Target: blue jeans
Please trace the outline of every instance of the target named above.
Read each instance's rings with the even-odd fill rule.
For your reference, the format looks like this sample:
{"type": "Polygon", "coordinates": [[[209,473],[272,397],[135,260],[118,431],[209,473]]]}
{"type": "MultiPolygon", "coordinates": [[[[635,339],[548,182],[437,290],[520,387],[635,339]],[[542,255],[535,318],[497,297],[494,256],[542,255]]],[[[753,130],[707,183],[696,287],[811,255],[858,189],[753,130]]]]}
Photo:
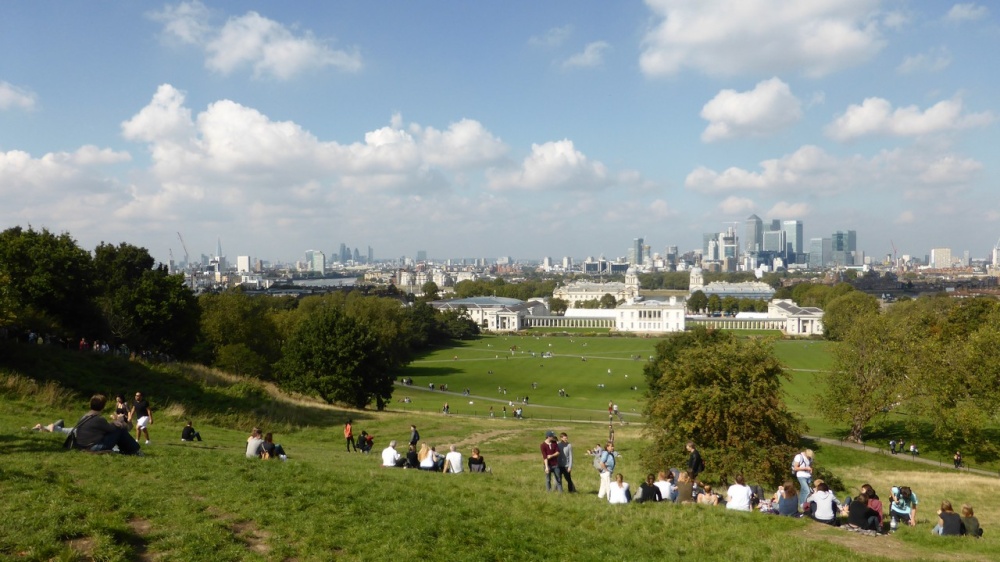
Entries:
{"type": "Polygon", "coordinates": [[[550,467],[546,475],[546,490],[551,492],[552,488],[552,478],[554,475],[556,482],[556,491],[561,492],[563,491],[562,482],[562,476],[561,469],[557,466],[553,466],[555,467],[550,467]]]}
{"type": "Polygon", "coordinates": [[[806,501],[810,494],[811,477],[797,477],[798,482],[799,486],[799,490],[798,499],[800,508],[806,501]]]}

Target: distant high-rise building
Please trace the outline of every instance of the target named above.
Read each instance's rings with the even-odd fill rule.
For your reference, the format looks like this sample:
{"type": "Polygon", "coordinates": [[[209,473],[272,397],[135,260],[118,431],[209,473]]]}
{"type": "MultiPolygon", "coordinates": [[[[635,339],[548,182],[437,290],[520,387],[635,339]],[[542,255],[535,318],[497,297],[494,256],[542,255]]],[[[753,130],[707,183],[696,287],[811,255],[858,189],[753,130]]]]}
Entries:
{"type": "Polygon", "coordinates": [[[786,256],[788,263],[795,263],[795,256],[803,252],[803,223],[798,220],[786,220],[782,222],[782,230],[785,232],[786,256]]]}
{"type": "Polygon", "coordinates": [[[373,249],[370,245],[367,248],[367,263],[372,264],[370,263],[374,263],[373,253],[373,249]]]}
{"type": "Polygon", "coordinates": [[[564,256],[562,260],[562,265],[563,269],[567,271],[571,270],[573,265],[573,261],[571,257],[565,256],[564,256]]]}
{"type": "Polygon", "coordinates": [[[325,271],[325,255],[322,251],[314,250],[307,250],[305,253],[305,259],[307,270],[311,272],[324,273],[325,271]]]}
{"type": "Polygon", "coordinates": [[[763,220],[755,214],[753,214],[745,220],[745,251],[750,252],[758,252],[762,250],[763,246],[763,220]]]}
{"type": "Polygon", "coordinates": [[[427,254],[426,250],[418,250],[416,254],[416,261],[419,262],[426,262],[427,260],[427,254]]]}
{"type": "Polygon", "coordinates": [[[777,230],[765,231],[763,234],[763,250],[769,252],[780,254],[784,254],[786,251],[786,234],[784,230],[777,230]]]}
{"type": "Polygon", "coordinates": [[[833,264],[839,266],[844,266],[855,265],[853,261],[854,255],[854,250],[850,249],[852,243],[856,244],[854,231],[843,232],[838,230],[831,236],[831,246],[832,252],[830,259],[833,264]]]}
{"type": "Polygon", "coordinates": [[[237,256],[237,273],[249,273],[251,270],[250,256],[237,256]]]}
{"type": "Polygon", "coordinates": [[[361,261],[361,256],[358,248],[354,248],[353,253],[353,260],[355,264],[360,263],[361,261]]]}
{"type": "Polygon", "coordinates": [[[642,264],[643,262],[643,258],[644,238],[635,238],[633,241],[632,247],[629,252],[628,261],[631,265],[642,264]]]}
{"type": "Polygon", "coordinates": [[[820,269],[826,266],[831,260],[830,256],[831,238],[811,238],[810,245],[808,263],[809,268],[814,269],[820,269]]]}
{"type": "Polygon", "coordinates": [[[339,261],[342,263],[346,263],[350,260],[350,256],[348,248],[346,243],[341,242],[339,249],[339,261]]]}
{"type": "Polygon", "coordinates": [[[702,261],[719,261],[718,248],[718,233],[703,233],[702,261]]]}
{"type": "Polygon", "coordinates": [[[936,248],[931,250],[930,261],[930,267],[937,269],[946,269],[952,267],[952,256],[950,248],[936,248]]]}
{"type": "Polygon", "coordinates": [[[768,230],[773,231],[781,230],[781,220],[779,219],[772,219],[769,226],[768,230]]]}

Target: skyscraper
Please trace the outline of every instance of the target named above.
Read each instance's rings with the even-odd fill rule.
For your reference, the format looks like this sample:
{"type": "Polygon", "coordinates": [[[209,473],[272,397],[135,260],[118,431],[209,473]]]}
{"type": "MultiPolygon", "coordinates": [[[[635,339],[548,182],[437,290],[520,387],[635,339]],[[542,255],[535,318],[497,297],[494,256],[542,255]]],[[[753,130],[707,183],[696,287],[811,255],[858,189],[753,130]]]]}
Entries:
{"type": "Polygon", "coordinates": [[[642,265],[644,258],[643,254],[644,240],[642,237],[633,239],[633,243],[629,253],[629,263],[633,265],[642,265]]]}
{"type": "Polygon", "coordinates": [[[763,220],[755,214],[753,214],[745,220],[745,250],[748,252],[760,252],[763,248],[763,220]]]}
{"type": "Polygon", "coordinates": [[[795,263],[797,255],[803,252],[803,223],[798,220],[785,220],[782,224],[782,229],[785,233],[786,257],[788,263],[795,263]]]}

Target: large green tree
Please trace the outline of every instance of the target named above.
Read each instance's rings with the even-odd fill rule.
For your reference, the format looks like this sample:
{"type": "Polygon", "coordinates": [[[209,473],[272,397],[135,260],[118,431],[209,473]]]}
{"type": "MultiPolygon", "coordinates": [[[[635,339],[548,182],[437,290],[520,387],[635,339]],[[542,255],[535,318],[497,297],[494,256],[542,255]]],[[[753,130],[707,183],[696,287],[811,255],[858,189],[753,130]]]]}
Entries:
{"type": "Polygon", "coordinates": [[[851,291],[830,300],[826,306],[823,316],[824,335],[828,339],[836,341],[841,340],[857,318],[863,315],[870,315],[878,313],[880,304],[875,297],[859,291],[851,291]]]}
{"type": "Polygon", "coordinates": [[[13,227],[0,233],[0,278],[7,279],[6,298],[11,313],[24,321],[66,331],[76,331],[87,336],[97,331],[99,314],[93,302],[96,292],[94,281],[94,266],[90,253],[82,249],[68,233],[54,234],[45,229],[37,231],[32,228],[13,227]]]}
{"type": "Polygon", "coordinates": [[[292,338],[285,342],[282,359],[277,370],[279,383],[290,390],[317,395],[328,403],[341,402],[356,408],[364,408],[374,400],[381,411],[391,399],[394,380],[374,332],[362,323],[350,317],[341,307],[325,304],[314,309],[299,323],[292,338]]]}
{"type": "Polygon", "coordinates": [[[200,360],[220,368],[257,377],[266,377],[270,375],[270,365],[281,358],[280,335],[275,319],[280,315],[275,312],[275,306],[283,303],[268,297],[257,297],[248,295],[241,290],[235,289],[216,294],[208,293],[199,296],[201,311],[201,333],[206,347],[200,360]]]}
{"type": "Polygon", "coordinates": [[[683,448],[687,440],[694,440],[706,460],[707,472],[727,483],[740,473],[749,480],[769,485],[776,484],[787,478],[789,465],[798,445],[803,426],[787,409],[783,397],[782,382],[787,376],[766,340],[740,340],[727,332],[707,330],[700,328],[666,338],[658,345],[655,359],[644,368],[650,390],[645,409],[647,420],[645,432],[651,443],[642,455],[644,467],[652,471],[674,466],[682,466],[687,455],[683,448]]]}

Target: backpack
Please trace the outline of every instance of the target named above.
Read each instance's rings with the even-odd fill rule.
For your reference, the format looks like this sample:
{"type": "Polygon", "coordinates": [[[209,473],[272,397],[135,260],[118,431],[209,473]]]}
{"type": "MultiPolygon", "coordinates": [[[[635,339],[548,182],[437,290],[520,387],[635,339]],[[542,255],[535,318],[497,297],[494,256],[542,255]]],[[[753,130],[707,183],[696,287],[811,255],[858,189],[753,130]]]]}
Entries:
{"type": "Polygon", "coordinates": [[[602,459],[605,452],[603,451],[597,453],[594,455],[593,464],[594,468],[599,472],[603,471],[602,463],[602,459]]]}
{"type": "Polygon", "coordinates": [[[65,449],[70,450],[83,447],[77,442],[77,429],[87,422],[94,418],[99,417],[96,415],[92,415],[88,416],[84,416],[72,429],[65,439],[63,446],[65,449]]]}

